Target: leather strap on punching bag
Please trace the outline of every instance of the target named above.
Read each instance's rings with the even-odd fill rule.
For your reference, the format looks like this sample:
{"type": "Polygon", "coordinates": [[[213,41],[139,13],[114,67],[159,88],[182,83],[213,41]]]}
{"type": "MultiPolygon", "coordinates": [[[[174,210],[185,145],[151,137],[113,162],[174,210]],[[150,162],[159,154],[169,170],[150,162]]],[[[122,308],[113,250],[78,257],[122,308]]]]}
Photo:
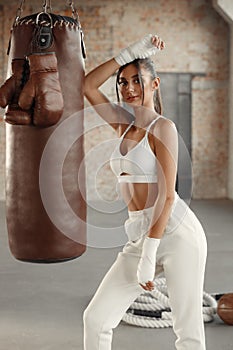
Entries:
{"type": "Polygon", "coordinates": [[[56,56],[58,74],[64,105],[63,112],[60,119],[55,125],[48,127],[38,127],[32,124],[28,125],[12,125],[6,121],[6,215],[10,249],[14,257],[22,261],[37,262],[57,262],[69,260],[77,257],[84,253],[86,248],[86,223],[85,179],[84,166],[81,166],[84,158],[83,141],[83,111],[84,103],[83,93],[84,67],[84,50],[83,35],[77,13],[72,1],[68,2],[72,10],[73,17],[56,15],[51,13],[51,1],[45,1],[42,12],[21,18],[22,8],[25,1],[21,1],[11,32],[11,40],[8,52],[9,56],[8,77],[11,73],[12,59],[23,59],[36,51],[42,54],[51,53],[56,56]],[[49,141],[50,147],[47,153],[47,165],[48,185],[47,200],[52,209],[63,224],[62,230],[46,207],[40,191],[40,168],[42,156],[49,141]],[[79,135],[68,151],[62,165],[62,174],[56,172],[57,163],[53,161],[63,152],[63,144],[74,134],[79,135]],[[64,208],[62,200],[56,197],[57,192],[55,184],[60,175],[66,200],[76,220],[72,220],[64,208]],[[58,138],[51,143],[50,141],[58,129],[63,126],[71,117],[75,116],[75,123],[58,138]],[[73,234],[69,236],[70,227],[76,228],[73,234]]]}

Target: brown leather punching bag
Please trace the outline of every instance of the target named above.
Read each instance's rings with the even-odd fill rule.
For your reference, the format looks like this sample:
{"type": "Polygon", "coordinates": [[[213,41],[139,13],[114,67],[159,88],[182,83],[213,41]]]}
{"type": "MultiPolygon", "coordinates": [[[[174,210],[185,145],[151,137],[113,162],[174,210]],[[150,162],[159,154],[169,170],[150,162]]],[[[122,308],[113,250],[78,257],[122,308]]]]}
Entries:
{"type": "Polygon", "coordinates": [[[35,52],[43,53],[52,52],[56,54],[59,77],[64,103],[64,111],[59,121],[54,125],[47,127],[40,127],[33,125],[12,125],[6,121],[6,215],[10,249],[14,257],[22,261],[47,263],[54,262],[60,262],[76,258],[86,251],[86,223],[85,180],[83,140],[83,88],[85,51],[82,32],[78,16],[72,1],[68,2],[72,10],[72,17],[58,15],[51,13],[51,3],[45,0],[42,12],[20,18],[24,1],[22,1],[11,31],[11,38],[8,52],[9,58],[8,77],[10,73],[12,59],[22,59],[35,52]]]}

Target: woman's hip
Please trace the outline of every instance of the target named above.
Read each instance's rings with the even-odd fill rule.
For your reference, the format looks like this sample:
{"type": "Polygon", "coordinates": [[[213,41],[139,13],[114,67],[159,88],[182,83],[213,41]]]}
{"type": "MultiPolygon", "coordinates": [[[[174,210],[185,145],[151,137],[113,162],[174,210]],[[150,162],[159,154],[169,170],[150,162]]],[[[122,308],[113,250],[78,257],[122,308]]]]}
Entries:
{"type": "MultiPolygon", "coordinates": [[[[202,234],[204,234],[204,231],[200,222],[194,213],[189,207],[184,200],[181,199],[177,193],[176,193],[174,202],[173,203],[168,221],[166,227],[164,231],[164,235],[167,235],[192,231],[197,231],[202,234]]],[[[136,211],[128,211],[128,218],[125,222],[124,226],[127,237],[128,235],[128,240],[134,242],[143,237],[147,235],[150,224],[152,219],[152,215],[154,215],[154,207],[150,207],[145,209],[136,211]]]]}

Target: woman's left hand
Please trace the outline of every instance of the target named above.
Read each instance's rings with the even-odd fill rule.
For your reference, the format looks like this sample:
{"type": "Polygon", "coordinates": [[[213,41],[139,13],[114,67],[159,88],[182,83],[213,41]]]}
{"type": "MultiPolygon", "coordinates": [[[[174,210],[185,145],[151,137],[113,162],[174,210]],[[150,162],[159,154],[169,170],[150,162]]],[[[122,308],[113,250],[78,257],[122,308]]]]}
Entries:
{"type": "Polygon", "coordinates": [[[153,35],[151,39],[152,44],[157,48],[157,49],[162,50],[165,48],[165,43],[159,36],[155,35],[153,35]]]}
{"type": "Polygon", "coordinates": [[[152,282],[155,274],[156,262],[156,257],[157,249],[160,243],[160,239],[153,238],[149,237],[146,237],[143,243],[141,258],[140,259],[137,270],[137,278],[140,285],[146,290],[150,290],[153,286],[153,282],[152,282]]]}

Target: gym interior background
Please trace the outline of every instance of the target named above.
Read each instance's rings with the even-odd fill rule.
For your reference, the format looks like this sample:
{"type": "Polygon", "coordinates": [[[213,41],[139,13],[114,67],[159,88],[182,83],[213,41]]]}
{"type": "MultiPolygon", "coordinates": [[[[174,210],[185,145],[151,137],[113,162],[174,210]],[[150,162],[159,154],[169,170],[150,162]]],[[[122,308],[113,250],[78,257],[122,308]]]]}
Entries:
{"type": "MultiPolygon", "coordinates": [[[[233,199],[233,155],[231,151],[233,142],[233,110],[231,106],[233,96],[231,83],[232,73],[230,67],[233,52],[231,48],[231,21],[232,9],[227,7],[230,1],[197,0],[193,1],[183,0],[147,0],[143,1],[131,0],[117,0],[113,1],[101,0],[81,0],[74,2],[78,10],[82,27],[84,32],[87,55],[85,63],[87,72],[94,67],[115,54],[126,45],[149,33],[156,33],[166,41],[166,50],[155,57],[158,73],[161,77],[161,86],[165,110],[164,115],[176,122],[179,132],[184,139],[190,155],[192,166],[192,198],[196,199],[225,198],[233,199]]],[[[96,200],[114,201],[119,197],[116,188],[116,180],[110,169],[108,162],[98,169],[99,157],[87,157],[86,166],[89,175],[87,179],[87,197],[89,201],[96,200]]],[[[4,81],[7,71],[7,50],[11,28],[19,2],[15,0],[8,2],[0,0],[0,38],[1,42],[0,63],[0,81],[4,81]]],[[[103,154],[109,149],[109,143],[103,143],[106,138],[112,139],[116,137],[113,131],[107,126],[90,130],[89,126],[94,117],[86,101],[87,112],[85,119],[85,126],[87,131],[85,135],[85,149],[87,153],[94,147],[102,143],[101,149],[103,154]]],[[[4,186],[5,168],[5,134],[4,123],[2,119],[4,111],[1,109],[0,138],[0,199],[4,200],[5,193],[4,186]]],[[[52,1],[52,12],[71,16],[71,12],[65,0],[52,1]]],[[[24,9],[23,16],[41,10],[44,1],[26,0],[24,9]]],[[[112,100],[116,100],[114,80],[114,76],[104,87],[105,92],[109,95],[112,100]]]]}
{"type": "MultiPolygon", "coordinates": [[[[147,33],[157,33],[166,41],[166,50],[155,57],[158,72],[161,76],[164,104],[166,116],[177,122],[180,134],[186,135],[185,142],[190,153],[193,170],[192,208],[200,219],[206,230],[209,248],[206,273],[205,288],[206,292],[233,292],[232,279],[233,254],[232,235],[233,215],[233,104],[233,39],[232,32],[233,10],[232,1],[226,0],[126,0],[73,0],[78,10],[85,37],[87,56],[85,64],[87,72],[94,67],[115,54],[122,48],[147,33]]],[[[35,265],[18,262],[11,256],[8,245],[4,203],[5,195],[5,128],[3,119],[4,111],[0,110],[0,237],[1,252],[0,277],[1,282],[0,303],[1,316],[0,321],[0,350],[64,350],[82,350],[82,313],[95,291],[97,286],[114,260],[119,248],[105,249],[88,248],[87,253],[78,259],[65,264],[35,265]]],[[[156,344],[159,349],[170,350],[175,338],[171,329],[152,330],[123,324],[114,333],[113,349],[151,348],[156,344]]],[[[107,163],[96,173],[100,159],[87,159],[88,176],[87,181],[87,200],[99,200],[114,201],[117,197],[115,178],[107,163]]],[[[7,71],[7,50],[11,28],[19,2],[18,0],[0,0],[0,80],[4,82],[7,71]]],[[[85,149],[87,153],[101,143],[102,154],[110,150],[104,144],[104,140],[117,137],[109,126],[103,126],[89,130],[96,117],[86,101],[85,128],[85,149]]],[[[217,320],[206,326],[207,349],[216,350],[232,350],[233,339],[232,328],[217,320]]],[[[52,0],[53,12],[70,16],[71,12],[66,0],[52,0]]],[[[41,11],[42,0],[26,0],[23,16],[41,11]]],[[[115,98],[114,76],[103,88],[114,101],[115,98]]],[[[99,218],[94,216],[94,220],[99,223],[99,218]]],[[[112,220],[119,220],[117,215],[112,220]]]]}

